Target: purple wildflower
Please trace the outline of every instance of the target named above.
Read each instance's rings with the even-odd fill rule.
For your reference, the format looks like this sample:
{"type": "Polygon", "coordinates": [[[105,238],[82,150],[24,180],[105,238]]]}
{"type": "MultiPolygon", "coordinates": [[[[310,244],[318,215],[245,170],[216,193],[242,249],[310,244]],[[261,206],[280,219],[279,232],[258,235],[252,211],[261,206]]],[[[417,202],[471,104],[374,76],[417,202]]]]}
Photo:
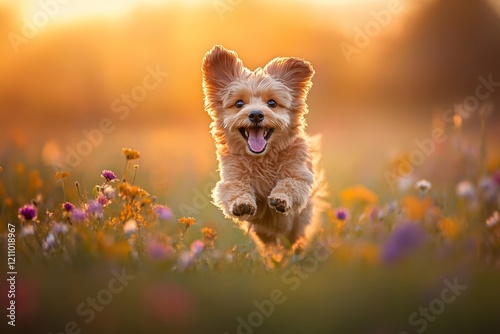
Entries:
{"type": "Polygon", "coordinates": [[[197,256],[201,255],[202,252],[204,247],[204,243],[200,240],[195,240],[190,246],[191,254],[192,252],[193,256],[197,256]]]}
{"type": "Polygon", "coordinates": [[[44,250],[47,250],[52,248],[56,245],[57,241],[53,233],[49,233],[44,241],[42,246],[44,250]]]}
{"type": "Polygon", "coordinates": [[[65,234],[67,233],[69,229],[67,224],[61,223],[55,223],[52,228],[53,233],[57,235],[58,234],[65,234]]]}
{"type": "Polygon", "coordinates": [[[184,251],[180,253],[180,254],[177,261],[177,267],[179,271],[183,271],[193,264],[193,258],[189,252],[188,251],[184,251]]]}
{"type": "Polygon", "coordinates": [[[479,187],[483,196],[488,200],[494,200],[496,197],[498,191],[498,187],[493,177],[483,177],[479,182],[479,187]]]}
{"type": "Polygon", "coordinates": [[[29,221],[36,219],[37,215],[37,211],[35,207],[33,205],[27,204],[20,208],[19,209],[18,214],[19,212],[19,218],[29,221]]]}
{"type": "Polygon", "coordinates": [[[169,245],[165,245],[158,241],[154,240],[148,244],[148,252],[150,257],[154,260],[160,260],[169,259],[173,257],[174,253],[173,247],[169,245]]]}
{"type": "Polygon", "coordinates": [[[381,258],[383,262],[388,263],[396,262],[421,246],[426,241],[426,233],[418,225],[411,223],[404,223],[396,228],[389,237],[382,250],[381,258]]]}
{"type": "Polygon", "coordinates": [[[71,212],[75,209],[75,205],[73,205],[73,204],[69,202],[65,202],[62,206],[63,209],[67,212],[71,212]]]}
{"type": "Polygon", "coordinates": [[[97,218],[103,218],[103,207],[99,202],[95,201],[90,201],[87,206],[87,212],[97,218]]]}
{"type": "Polygon", "coordinates": [[[109,202],[107,197],[104,196],[106,195],[100,194],[97,198],[96,200],[98,204],[99,203],[102,207],[103,205],[103,207],[107,205],[108,203],[109,202]]]}
{"type": "Polygon", "coordinates": [[[112,186],[106,185],[103,189],[103,191],[102,191],[105,197],[109,200],[113,199],[115,196],[116,191],[115,190],[112,186]]]}
{"type": "Polygon", "coordinates": [[[20,237],[24,237],[30,235],[34,235],[34,229],[33,225],[30,224],[23,227],[20,234],[20,237]]]}
{"type": "Polygon", "coordinates": [[[117,178],[113,171],[107,170],[103,170],[101,174],[102,177],[107,181],[111,181],[116,179],[117,178]]]}
{"type": "Polygon", "coordinates": [[[338,220],[342,221],[347,220],[349,219],[350,215],[348,210],[344,208],[339,208],[335,210],[335,216],[338,220]]]}
{"type": "Polygon", "coordinates": [[[163,205],[155,205],[154,209],[159,218],[165,220],[169,220],[173,218],[173,214],[171,209],[163,205]]]}
{"type": "Polygon", "coordinates": [[[497,170],[497,171],[493,173],[492,178],[496,184],[500,186],[500,170],[497,170]]]}
{"type": "Polygon", "coordinates": [[[71,220],[77,223],[81,223],[85,220],[86,216],[84,211],[83,210],[79,208],[76,208],[72,211],[71,220]]]}

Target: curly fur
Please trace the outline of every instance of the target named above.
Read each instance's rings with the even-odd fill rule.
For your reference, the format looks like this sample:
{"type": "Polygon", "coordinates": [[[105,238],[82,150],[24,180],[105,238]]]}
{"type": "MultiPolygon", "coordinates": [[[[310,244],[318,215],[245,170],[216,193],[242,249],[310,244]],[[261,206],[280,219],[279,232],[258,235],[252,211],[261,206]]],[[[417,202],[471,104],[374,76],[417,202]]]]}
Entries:
{"type": "Polygon", "coordinates": [[[294,250],[302,249],[316,228],[320,212],[325,209],[323,198],[326,188],[322,171],[318,168],[319,154],[319,140],[305,134],[307,108],[306,99],[311,86],[314,70],[309,62],[298,58],[275,58],[264,67],[251,71],[245,67],[235,52],[216,45],[205,55],[202,65],[205,108],[212,119],[211,132],[215,142],[220,174],[220,179],[213,191],[214,204],[221,209],[225,216],[232,219],[249,232],[262,251],[272,248],[292,246],[294,250]],[[249,119],[249,113],[255,110],[261,111],[264,120],[258,126],[274,129],[263,152],[257,154],[251,150],[240,130],[255,126],[249,119]],[[277,102],[277,107],[269,107],[268,102],[271,98],[277,102]],[[245,105],[239,109],[234,105],[241,99],[245,105]]]}

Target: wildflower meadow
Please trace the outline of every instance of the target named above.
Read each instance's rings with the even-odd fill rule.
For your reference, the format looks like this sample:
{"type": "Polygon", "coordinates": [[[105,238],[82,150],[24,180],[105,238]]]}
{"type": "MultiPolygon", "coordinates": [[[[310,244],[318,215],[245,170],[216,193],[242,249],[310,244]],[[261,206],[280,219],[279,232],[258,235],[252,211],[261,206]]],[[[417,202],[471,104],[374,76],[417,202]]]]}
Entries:
{"type": "Polygon", "coordinates": [[[193,333],[200,334],[315,333],[410,334],[417,333],[500,333],[500,72],[497,64],[500,56],[500,8],[495,1],[353,1],[286,1],[143,1],[108,2],[43,0],[37,3],[23,0],[0,6],[0,77],[9,79],[0,82],[0,247],[3,278],[0,285],[1,333],[81,334],[86,333],[193,333]],[[296,56],[309,60],[316,70],[309,98],[308,133],[321,136],[321,163],[328,186],[327,209],[321,216],[320,228],[303,252],[263,259],[252,239],[212,204],[211,192],[219,178],[214,144],[209,132],[210,118],[204,111],[200,69],[202,56],[216,43],[237,51],[252,70],[276,56],[296,56]]]}
{"type": "Polygon", "coordinates": [[[429,332],[474,331],[489,332],[498,326],[496,314],[500,242],[499,202],[500,198],[500,169],[496,167],[438,190],[433,184],[433,174],[412,183],[416,172],[403,175],[398,182],[398,190],[383,202],[376,191],[362,185],[355,185],[336,191],[330,208],[324,215],[320,231],[306,251],[270,266],[263,261],[249,237],[240,232],[229,231],[232,223],[221,216],[215,221],[207,220],[204,215],[181,216],[137,183],[142,156],[138,151],[126,148],[115,154],[123,160],[123,170],[102,169],[95,185],[85,185],[68,171],[50,172],[29,167],[21,160],[2,165],[2,217],[4,229],[3,245],[7,276],[14,277],[16,283],[9,286],[16,310],[11,322],[24,331],[56,333],[103,332],[241,333],[290,331],[301,332],[419,333],[429,328],[429,332]],[[219,235],[229,232],[237,238],[219,244],[219,235]],[[289,319],[288,314],[301,314],[301,319],[289,319]]]}

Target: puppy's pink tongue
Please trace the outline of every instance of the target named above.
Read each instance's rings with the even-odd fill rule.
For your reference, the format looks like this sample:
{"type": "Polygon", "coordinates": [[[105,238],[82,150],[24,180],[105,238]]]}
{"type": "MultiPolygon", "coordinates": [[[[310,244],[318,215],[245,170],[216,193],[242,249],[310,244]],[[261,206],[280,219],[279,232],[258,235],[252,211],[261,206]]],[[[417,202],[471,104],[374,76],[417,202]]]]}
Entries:
{"type": "Polygon", "coordinates": [[[266,141],[264,137],[264,129],[262,128],[250,128],[248,131],[248,143],[252,151],[256,153],[260,153],[265,147],[266,143],[266,141]]]}

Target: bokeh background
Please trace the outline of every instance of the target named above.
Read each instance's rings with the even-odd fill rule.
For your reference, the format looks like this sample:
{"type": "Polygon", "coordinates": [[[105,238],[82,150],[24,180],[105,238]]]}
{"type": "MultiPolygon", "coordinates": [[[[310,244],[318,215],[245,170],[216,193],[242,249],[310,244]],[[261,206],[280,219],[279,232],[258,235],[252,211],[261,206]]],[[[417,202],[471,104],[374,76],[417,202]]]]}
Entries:
{"type": "MultiPolygon", "coordinates": [[[[208,202],[207,191],[217,179],[214,144],[209,134],[210,118],[204,113],[200,68],[203,55],[216,43],[235,50],[249,69],[258,68],[276,56],[297,56],[310,60],[316,71],[309,99],[308,132],[322,135],[323,162],[330,187],[330,203],[338,207],[340,190],[360,183],[376,192],[382,204],[410,188],[420,178],[429,178],[439,194],[454,193],[456,183],[465,177],[473,180],[500,167],[500,0],[447,0],[395,1],[398,13],[389,11],[391,1],[363,0],[343,1],[177,0],[73,0],[60,3],[55,0],[0,0],[0,167],[0,198],[9,197],[12,211],[3,204],[2,221],[16,218],[16,208],[42,192],[49,207],[62,201],[63,196],[53,175],[56,170],[65,169],[90,192],[102,169],[123,170],[122,147],[131,147],[142,152],[136,182],[173,209],[174,216],[195,215],[217,227],[222,248],[248,240],[208,202]],[[410,173],[391,185],[386,176],[418,147],[414,142],[430,139],[435,128],[442,128],[447,138],[410,173]],[[125,112],[116,110],[116,103],[139,87],[152,68],[165,73],[157,85],[125,112]],[[468,96],[475,96],[481,78],[492,78],[491,95],[465,115],[460,106],[468,96]],[[104,118],[113,129],[105,133],[99,129],[104,118]],[[80,147],[87,153],[75,157],[73,152],[80,147]],[[93,143],[85,133],[94,134],[93,143]],[[366,43],[359,47],[359,37],[366,43]]],[[[367,322],[386,315],[376,311],[380,303],[390,303],[391,289],[389,285],[378,292],[376,282],[387,281],[396,284],[420,271],[424,276],[427,266],[424,260],[413,269],[386,274],[382,271],[370,272],[363,268],[352,268],[336,276],[334,267],[324,275],[342,281],[329,296],[343,298],[346,309],[336,306],[344,321],[337,329],[356,332],[386,333],[399,329],[381,322],[373,327],[363,323],[349,328],[361,315],[348,312],[361,303],[364,313],[375,312],[367,322]],[[351,298],[356,294],[342,293],[350,281],[369,297],[370,303],[351,298]],[[374,275],[377,279],[365,281],[366,275],[374,275]]],[[[184,324],[197,316],[191,309],[193,303],[177,276],[165,295],[179,300],[178,313],[168,313],[166,325],[184,324]]],[[[59,293],[72,295],[72,286],[82,283],[78,273],[46,274],[41,301],[59,293]],[[57,292],[59,281],[76,282],[63,287],[57,292]]],[[[189,289],[204,296],[197,309],[210,308],[210,302],[224,286],[210,276],[207,282],[192,283],[189,289]],[[214,284],[217,289],[203,289],[203,284],[214,284]]],[[[223,294],[219,307],[228,307],[233,299],[247,299],[280,284],[279,277],[264,283],[263,289],[252,279],[252,289],[234,297],[223,294]]],[[[318,332],[327,328],[320,325],[328,313],[321,288],[301,292],[309,303],[322,298],[316,321],[318,332]]],[[[111,321],[95,325],[101,332],[115,331],[127,311],[109,311],[105,318],[111,321]]],[[[296,302],[274,320],[268,330],[277,330],[291,312],[301,312],[296,302]]],[[[109,270],[94,277],[98,287],[107,280],[109,270]]],[[[145,277],[143,284],[155,294],[154,278],[145,277]]],[[[60,299],[49,313],[53,317],[66,301],[60,299]]],[[[480,303],[484,296],[480,290],[469,303],[480,303]]],[[[66,187],[68,198],[77,197],[74,187],[66,187]]],[[[302,323],[301,331],[313,328],[310,321],[302,323]]],[[[26,283],[24,293],[38,290],[26,283]]],[[[409,282],[410,289],[425,282],[409,282]]],[[[405,321],[410,306],[399,317],[405,321]]],[[[214,314],[200,312],[208,319],[214,314]]],[[[233,324],[236,312],[227,322],[233,324]]],[[[135,290],[128,296],[135,301],[135,290]]],[[[71,298],[78,301],[85,293],[71,298]]],[[[325,285],[325,278],[315,286],[325,285]]]]}
{"type": "MultiPolygon", "coordinates": [[[[0,152],[2,160],[9,160],[9,149],[15,144],[25,146],[33,160],[42,157],[45,164],[64,163],[69,151],[86,138],[82,132],[97,129],[102,118],[110,118],[114,127],[74,169],[75,174],[92,167],[99,171],[101,159],[126,146],[140,150],[144,157],[141,164],[145,181],[164,186],[158,195],[175,201],[215,170],[214,149],[208,131],[209,119],[203,109],[200,67],[202,56],[216,43],[237,51],[247,67],[252,69],[264,65],[275,56],[300,56],[310,61],[317,71],[309,100],[310,109],[309,122],[311,134],[323,134],[325,161],[334,190],[358,182],[374,184],[382,182],[386,163],[401,152],[414,150],[414,139],[430,138],[434,119],[442,118],[446,111],[475,93],[479,76],[500,78],[499,1],[401,1],[398,14],[390,14],[387,25],[378,29],[367,45],[360,48],[347,59],[342,50],[342,42],[356,47],[357,29],[366,30],[375,21],[372,11],[379,13],[388,9],[387,1],[220,1],[74,1],[57,7],[57,13],[38,28],[36,35],[17,45],[17,54],[8,37],[11,32],[22,36],[26,20],[31,21],[42,9],[36,1],[3,1],[1,9],[1,69],[0,110],[2,115],[0,152]],[[125,116],[112,110],[112,102],[142,83],[148,68],[160,68],[169,75],[125,116]]],[[[463,128],[479,134],[479,112],[472,112],[463,128]]],[[[498,130],[498,113],[493,112],[487,135],[493,136],[498,130]]],[[[499,94],[494,91],[488,102],[497,102],[499,94]]]]}

